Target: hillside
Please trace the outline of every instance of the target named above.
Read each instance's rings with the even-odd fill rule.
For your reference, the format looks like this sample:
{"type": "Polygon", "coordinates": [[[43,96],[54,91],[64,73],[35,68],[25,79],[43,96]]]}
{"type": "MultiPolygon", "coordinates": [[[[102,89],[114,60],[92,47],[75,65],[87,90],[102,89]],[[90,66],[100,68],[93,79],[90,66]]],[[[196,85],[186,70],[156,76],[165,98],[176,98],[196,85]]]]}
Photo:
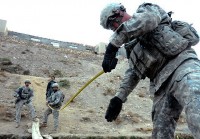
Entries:
{"type": "MultiPolygon", "coordinates": [[[[25,108],[22,114],[22,123],[20,127],[16,129],[15,126],[14,117],[15,113],[13,91],[21,85],[25,79],[30,79],[32,83],[31,86],[35,92],[34,104],[38,118],[42,121],[42,116],[46,108],[45,101],[45,90],[50,74],[56,74],[56,81],[66,80],[70,82],[70,87],[61,89],[64,93],[66,97],[65,102],[74,94],[92,77],[102,70],[101,65],[103,57],[102,55],[96,55],[89,51],[79,51],[71,49],[57,48],[39,43],[24,41],[11,37],[1,37],[0,48],[0,112],[0,138],[13,136],[14,137],[29,137],[30,135],[27,131],[27,125],[30,121],[27,110],[25,108]]],[[[58,134],[53,134],[54,137],[69,137],[67,138],[93,137],[103,138],[112,137],[122,138],[129,137],[134,137],[149,138],[152,130],[151,113],[152,102],[149,92],[148,93],[149,80],[142,80],[129,97],[127,102],[124,104],[123,109],[118,119],[112,123],[108,123],[104,118],[105,112],[109,103],[109,101],[115,93],[122,78],[128,64],[127,60],[121,57],[120,58],[116,69],[112,72],[108,74],[104,74],[89,85],[67,108],[60,112],[60,125],[58,134]]],[[[183,114],[178,123],[177,133],[184,135],[190,133],[185,123],[184,115],[183,114]]],[[[42,134],[50,134],[53,127],[53,119],[50,115],[49,124],[48,128],[41,129],[42,134]]]]}

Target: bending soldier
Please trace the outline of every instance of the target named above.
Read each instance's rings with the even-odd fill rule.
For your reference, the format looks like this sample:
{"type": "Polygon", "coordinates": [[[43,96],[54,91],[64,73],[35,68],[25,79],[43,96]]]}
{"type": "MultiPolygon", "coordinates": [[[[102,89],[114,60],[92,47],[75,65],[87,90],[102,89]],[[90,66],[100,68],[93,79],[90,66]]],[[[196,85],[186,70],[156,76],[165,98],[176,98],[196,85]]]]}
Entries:
{"type": "Polygon", "coordinates": [[[109,123],[115,120],[121,111],[122,105],[126,101],[128,96],[136,86],[141,79],[145,79],[147,76],[150,80],[150,93],[154,95],[152,114],[153,126],[152,139],[173,139],[176,126],[176,124],[183,109],[185,110],[188,126],[195,139],[200,139],[200,108],[199,110],[200,102],[200,63],[195,52],[191,47],[195,45],[199,42],[199,37],[193,27],[186,22],[176,21],[172,21],[171,14],[166,13],[160,6],[149,3],[145,3],[139,6],[135,14],[131,16],[127,13],[123,5],[116,3],[110,3],[102,11],[100,17],[100,23],[105,29],[109,29],[114,31],[106,50],[102,64],[102,66],[105,72],[111,72],[111,70],[115,68],[117,61],[115,57],[119,47],[125,44],[129,58],[130,67],[126,72],[119,89],[115,96],[110,101],[105,117],[109,123]]]}

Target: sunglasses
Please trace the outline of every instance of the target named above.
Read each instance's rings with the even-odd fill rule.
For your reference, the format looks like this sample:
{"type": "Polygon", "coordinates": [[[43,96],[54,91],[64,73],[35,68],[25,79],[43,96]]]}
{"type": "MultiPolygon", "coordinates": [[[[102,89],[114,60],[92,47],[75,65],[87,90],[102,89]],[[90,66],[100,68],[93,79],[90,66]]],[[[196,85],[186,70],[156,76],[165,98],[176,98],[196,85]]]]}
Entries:
{"type": "Polygon", "coordinates": [[[107,26],[109,30],[110,29],[114,31],[116,30],[116,26],[115,28],[113,24],[116,22],[118,21],[116,20],[120,20],[118,18],[120,15],[120,13],[118,9],[116,12],[115,10],[115,14],[109,17],[107,22],[107,26]]]}

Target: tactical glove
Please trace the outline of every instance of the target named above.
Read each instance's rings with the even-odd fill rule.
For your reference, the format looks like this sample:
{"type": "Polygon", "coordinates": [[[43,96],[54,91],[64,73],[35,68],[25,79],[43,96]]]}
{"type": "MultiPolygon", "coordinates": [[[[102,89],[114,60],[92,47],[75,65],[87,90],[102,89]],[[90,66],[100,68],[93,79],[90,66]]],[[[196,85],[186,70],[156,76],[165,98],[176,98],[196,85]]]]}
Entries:
{"type": "Polygon", "coordinates": [[[112,69],[115,69],[116,65],[117,65],[118,59],[116,58],[115,57],[118,50],[118,48],[114,46],[110,43],[109,43],[106,50],[104,57],[104,59],[102,63],[102,65],[104,72],[111,72],[112,69]]]}
{"type": "Polygon", "coordinates": [[[106,112],[105,118],[107,121],[108,122],[112,122],[114,119],[115,121],[120,112],[122,108],[122,100],[117,97],[115,97],[111,99],[110,102],[110,103],[106,112]]]}

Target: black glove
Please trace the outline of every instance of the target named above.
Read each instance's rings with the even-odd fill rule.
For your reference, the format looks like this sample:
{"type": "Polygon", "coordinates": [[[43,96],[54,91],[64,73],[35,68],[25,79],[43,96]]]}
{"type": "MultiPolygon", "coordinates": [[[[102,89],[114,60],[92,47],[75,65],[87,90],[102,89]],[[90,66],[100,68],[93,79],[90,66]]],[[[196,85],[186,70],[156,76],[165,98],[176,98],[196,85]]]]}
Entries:
{"type": "Polygon", "coordinates": [[[104,57],[104,59],[102,63],[102,65],[104,72],[111,72],[112,69],[116,69],[115,68],[117,64],[118,59],[116,58],[115,57],[118,50],[118,48],[114,46],[110,43],[109,43],[106,50],[104,57]]]}
{"type": "Polygon", "coordinates": [[[107,119],[107,122],[112,122],[114,119],[115,121],[120,112],[122,108],[122,100],[117,97],[115,97],[111,99],[110,102],[110,103],[106,112],[105,119],[107,119]]]}
{"type": "Polygon", "coordinates": [[[29,98],[26,102],[26,104],[29,104],[31,101],[29,98]]]}

